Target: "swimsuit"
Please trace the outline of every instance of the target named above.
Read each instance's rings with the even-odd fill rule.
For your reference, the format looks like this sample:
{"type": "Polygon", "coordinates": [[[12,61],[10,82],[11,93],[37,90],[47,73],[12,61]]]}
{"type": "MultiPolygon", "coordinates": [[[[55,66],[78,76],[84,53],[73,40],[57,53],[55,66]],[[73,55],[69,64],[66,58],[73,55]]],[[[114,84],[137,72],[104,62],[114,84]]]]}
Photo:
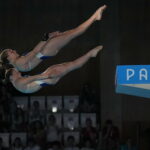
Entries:
{"type": "Polygon", "coordinates": [[[50,58],[52,57],[50,56],[45,56],[41,53],[40,52],[36,54],[36,57],[43,60],[50,58]]]}
{"type": "Polygon", "coordinates": [[[48,86],[50,84],[43,82],[45,81],[34,81],[34,82],[42,87],[48,86]]]}

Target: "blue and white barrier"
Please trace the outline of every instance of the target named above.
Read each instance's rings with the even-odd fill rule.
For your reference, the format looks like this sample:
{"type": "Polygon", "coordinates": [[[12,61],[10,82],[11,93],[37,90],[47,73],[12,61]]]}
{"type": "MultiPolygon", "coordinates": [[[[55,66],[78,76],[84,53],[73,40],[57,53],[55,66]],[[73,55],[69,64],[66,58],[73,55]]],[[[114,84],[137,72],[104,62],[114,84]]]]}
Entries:
{"type": "Polygon", "coordinates": [[[150,98],[150,65],[118,65],[116,71],[116,92],[119,93],[138,96],[149,98],[150,98]]]}

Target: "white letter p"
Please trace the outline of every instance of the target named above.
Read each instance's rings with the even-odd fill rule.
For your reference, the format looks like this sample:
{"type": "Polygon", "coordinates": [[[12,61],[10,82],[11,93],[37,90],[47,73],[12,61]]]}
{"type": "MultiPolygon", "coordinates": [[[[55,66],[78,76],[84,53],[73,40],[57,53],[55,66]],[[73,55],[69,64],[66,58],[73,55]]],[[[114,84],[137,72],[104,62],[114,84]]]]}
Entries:
{"type": "Polygon", "coordinates": [[[127,77],[127,81],[128,80],[132,77],[133,77],[135,73],[133,69],[127,69],[127,75],[126,73],[127,77]]]}

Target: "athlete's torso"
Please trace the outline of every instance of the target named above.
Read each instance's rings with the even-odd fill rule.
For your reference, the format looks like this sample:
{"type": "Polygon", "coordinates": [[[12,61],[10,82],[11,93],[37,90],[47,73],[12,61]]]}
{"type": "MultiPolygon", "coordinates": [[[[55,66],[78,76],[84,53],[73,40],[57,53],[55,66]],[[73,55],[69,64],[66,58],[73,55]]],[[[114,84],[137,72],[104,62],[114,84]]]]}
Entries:
{"type": "Polygon", "coordinates": [[[20,56],[20,57],[14,66],[15,68],[21,72],[26,72],[30,71],[36,67],[42,60],[36,57],[35,57],[29,61],[26,61],[26,56],[20,56]],[[22,62],[23,58],[25,61],[23,61],[25,63],[22,63],[22,62]]]}

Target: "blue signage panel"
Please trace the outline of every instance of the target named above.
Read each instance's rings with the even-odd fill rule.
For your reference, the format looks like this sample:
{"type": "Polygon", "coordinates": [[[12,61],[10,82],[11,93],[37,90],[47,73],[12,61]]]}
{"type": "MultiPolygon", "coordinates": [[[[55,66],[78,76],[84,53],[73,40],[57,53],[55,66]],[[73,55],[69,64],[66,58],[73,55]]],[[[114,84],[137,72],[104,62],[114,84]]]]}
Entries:
{"type": "Polygon", "coordinates": [[[122,66],[124,65],[120,66],[122,65],[118,66],[117,65],[116,76],[117,84],[150,84],[150,65],[128,65],[122,66]]]}
{"type": "Polygon", "coordinates": [[[150,65],[128,65],[124,66],[119,65],[121,66],[117,66],[116,73],[116,92],[118,93],[137,96],[148,98],[150,98],[150,65]],[[144,84],[146,86],[147,88],[144,88],[144,84]],[[142,85],[142,86],[139,85],[143,84],[142,85]]]}

